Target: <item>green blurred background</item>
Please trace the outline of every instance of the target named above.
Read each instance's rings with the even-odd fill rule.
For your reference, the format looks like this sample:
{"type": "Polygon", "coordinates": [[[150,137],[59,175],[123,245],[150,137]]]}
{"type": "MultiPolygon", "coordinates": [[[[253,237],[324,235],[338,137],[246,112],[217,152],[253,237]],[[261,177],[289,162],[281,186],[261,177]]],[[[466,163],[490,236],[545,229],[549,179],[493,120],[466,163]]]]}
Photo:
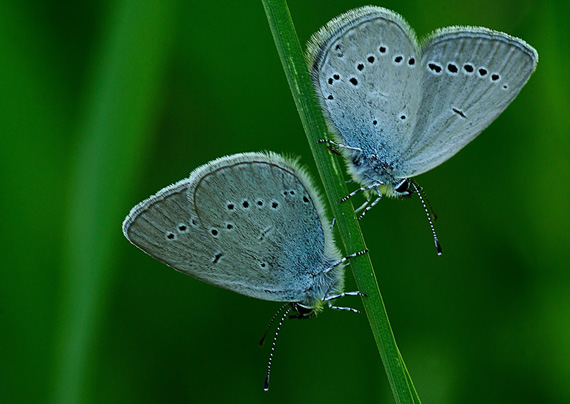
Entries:
{"type": "MultiPolygon", "coordinates": [[[[286,322],[278,342],[269,394],[261,391],[269,348],[256,345],[278,304],[254,300],[193,280],[148,257],[122,238],[121,222],[132,206],[161,188],[188,175],[192,169],[216,157],[237,152],[268,150],[298,155],[317,178],[315,167],[260,2],[218,1],[214,2],[146,0],[37,2],[4,0],[0,8],[0,131],[2,254],[4,261],[0,275],[0,403],[35,403],[342,402],[394,402],[365,316],[325,310],[316,320],[286,322]]],[[[512,105],[475,141],[445,164],[418,178],[440,218],[436,224],[445,255],[438,259],[419,200],[382,201],[361,224],[399,346],[423,403],[570,403],[569,178],[570,84],[568,64],[570,4],[566,0],[390,1],[377,4],[401,13],[420,36],[447,25],[482,25],[523,38],[540,52],[538,69],[512,105]]],[[[335,15],[368,3],[355,1],[291,0],[289,5],[301,42],[335,15]]],[[[361,306],[357,298],[347,298],[345,305],[361,306]]],[[[347,290],[355,287],[347,269],[347,290]]]]}

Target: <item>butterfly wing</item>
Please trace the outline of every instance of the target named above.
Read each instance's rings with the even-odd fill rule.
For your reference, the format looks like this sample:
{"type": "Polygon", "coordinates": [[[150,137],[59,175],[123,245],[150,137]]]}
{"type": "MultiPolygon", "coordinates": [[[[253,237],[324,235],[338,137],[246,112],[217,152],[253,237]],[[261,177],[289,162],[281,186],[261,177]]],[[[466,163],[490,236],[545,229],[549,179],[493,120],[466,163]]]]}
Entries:
{"type": "Polygon", "coordinates": [[[523,41],[503,33],[481,28],[453,27],[438,30],[427,40],[422,49],[421,66],[423,74],[420,92],[422,96],[416,123],[410,138],[405,141],[407,148],[401,155],[403,163],[395,175],[406,178],[426,172],[447,160],[472,140],[496,118],[513,100],[527,81],[536,67],[538,56],[535,50],[523,41]]]}
{"type": "Polygon", "coordinates": [[[378,154],[383,161],[390,160],[392,156],[398,155],[402,139],[409,137],[420,101],[419,89],[422,73],[419,64],[419,52],[414,32],[400,16],[386,9],[369,6],[350,11],[334,19],[314,35],[308,45],[307,58],[314,86],[326,115],[344,144],[362,149],[367,153],[378,154]]]}
{"type": "Polygon", "coordinates": [[[190,177],[191,187],[189,191],[190,209],[196,212],[197,217],[208,236],[220,249],[220,257],[215,266],[215,280],[210,282],[246,295],[267,300],[298,302],[304,300],[314,281],[314,276],[319,274],[340,256],[323,230],[327,224],[319,199],[304,172],[275,154],[248,153],[220,158],[196,170],[190,177]]]}
{"type": "Polygon", "coordinates": [[[213,262],[219,249],[200,225],[190,208],[187,198],[187,194],[190,184],[189,179],[185,179],[165,188],[133,208],[123,223],[123,233],[130,242],[153,257],[179,271],[211,283],[211,271],[216,266],[213,262]]]}

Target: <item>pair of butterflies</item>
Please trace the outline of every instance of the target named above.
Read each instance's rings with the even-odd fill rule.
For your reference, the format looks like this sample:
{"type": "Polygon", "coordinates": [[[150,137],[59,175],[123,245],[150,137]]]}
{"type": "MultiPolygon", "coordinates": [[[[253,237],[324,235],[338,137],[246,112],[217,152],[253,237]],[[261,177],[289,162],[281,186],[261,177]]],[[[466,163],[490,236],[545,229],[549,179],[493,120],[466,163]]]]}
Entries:
{"type": "MultiPolygon", "coordinates": [[[[332,20],[314,35],[308,45],[307,60],[315,89],[334,137],[329,143],[338,147],[345,157],[351,175],[362,186],[357,191],[367,191],[373,195],[364,212],[376,204],[382,195],[401,197],[418,190],[410,178],[430,170],[450,158],[488,126],[513,100],[534,71],[538,58],[536,51],[522,40],[486,28],[454,27],[437,30],[419,45],[414,32],[400,16],[386,9],[368,6],[350,11],[332,20]]],[[[343,295],[344,259],[337,249],[317,190],[299,165],[276,154],[246,153],[220,158],[194,170],[190,177],[165,188],[133,208],[123,223],[123,231],[128,240],[148,254],[177,270],[214,285],[259,299],[286,302],[301,316],[311,315],[332,300],[343,295]]]]}

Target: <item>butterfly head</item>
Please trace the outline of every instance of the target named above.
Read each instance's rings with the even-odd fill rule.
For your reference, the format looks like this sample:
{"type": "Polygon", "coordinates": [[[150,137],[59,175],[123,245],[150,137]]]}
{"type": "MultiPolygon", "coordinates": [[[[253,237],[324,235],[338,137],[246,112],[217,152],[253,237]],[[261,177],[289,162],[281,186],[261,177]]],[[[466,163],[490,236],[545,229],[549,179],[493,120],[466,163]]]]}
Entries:
{"type": "Polygon", "coordinates": [[[414,188],[413,188],[411,180],[407,178],[403,179],[396,179],[390,184],[386,188],[385,195],[390,197],[399,198],[406,198],[410,197],[414,192],[414,188]]]}

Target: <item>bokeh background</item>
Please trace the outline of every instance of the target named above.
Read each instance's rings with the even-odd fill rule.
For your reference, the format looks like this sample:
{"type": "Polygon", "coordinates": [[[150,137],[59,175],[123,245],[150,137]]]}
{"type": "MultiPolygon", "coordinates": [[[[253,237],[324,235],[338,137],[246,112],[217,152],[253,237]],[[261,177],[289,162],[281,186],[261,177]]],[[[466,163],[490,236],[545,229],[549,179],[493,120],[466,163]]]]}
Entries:
{"type": "MultiPolygon", "coordinates": [[[[2,268],[0,272],[0,403],[21,403],[358,402],[394,402],[365,316],[327,310],[314,320],[286,322],[278,342],[269,394],[261,390],[270,347],[256,345],[278,304],[254,300],[193,280],[148,257],[122,238],[121,222],[132,206],[161,188],[188,175],[192,169],[216,157],[237,152],[268,150],[299,155],[316,178],[317,174],[260,2],[149,0],[31,2],[4,0],[0,8],[0,202],[2,268]]],[[[540,53],[538,69],[515,101],[481,136],[445,164],[417,178],[427,192],[439,217],[436,225],[445,256],[437,257],[419,200],[383,200],[361,224],[399,346],[423,403],[570,403],[570,185],[570,84],[568,64],[570,4],[566,0],[392,1],[376,3],[401,13],[420,36],[447,25],[480,25],[510,33],[531,43],[540,53]]],[[[320,0],[310,1],[291,0],[289,4],[301,43],[335,15],[368,2],[320,0]]],[[[347,290],[355,287],[347,269],[347,290]]],[[[359,307],[356,297],[344,303],[359,307]]]]}

